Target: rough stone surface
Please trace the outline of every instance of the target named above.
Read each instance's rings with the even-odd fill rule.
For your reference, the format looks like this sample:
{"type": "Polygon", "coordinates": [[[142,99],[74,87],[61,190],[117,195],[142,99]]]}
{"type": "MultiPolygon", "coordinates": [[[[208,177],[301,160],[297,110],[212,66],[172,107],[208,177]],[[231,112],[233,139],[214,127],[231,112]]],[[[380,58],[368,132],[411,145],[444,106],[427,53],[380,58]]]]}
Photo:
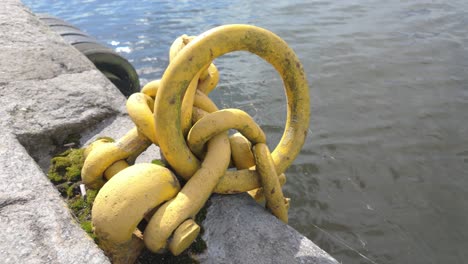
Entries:
{"type": "Polygon", "coordinates": [[[0,45],[2,48],[1,53],[8,56],[11,59],[7,61],[2,60],[2,68],[0,71],[0,83],[12,81],[11,77],[14,76],[14,81],[26,80],[49,79],[64,73],[73,73],[86,71],[90,69],[90,62],[75,49],[71,49],[69,45],[64,42],[59,35],[51,31],[47,26],[43,24],[27,9],[22,4],[19,0],[3,0],[0,6],[0,45]]]}
{"type": "Polygon", "coordinates": [[[207,245],[207,250],[198,257],[201,263],[242,263],[259,264],[282,263],[306,263],[329,264],[337,264],[338,262],[308,239],[289,226],[283,223],[269,213],[245,193],[236,195],[212,195],[211,204],[208,208],[206,218],[203,223],[205,230],[203,237],[207,245]]]}
{"type": "Polygon", "coordinates": [[[72,218],[63,200],[39,167],[29,155],[25,149],[12,134],[2,133],[0,141],[0,198],[0,249],[1,263],[109,263],[105,255],[97,247],[94,243],[72,218]]]}
{"type": "MultiPolygon", "coordinates": [[[[1,263],[110,263],[105,255],[76,223],[60,196],[45,175],[52,153],[60,147],[68,136],[78,133],[81,137],[80,142],[83,146],[99,136],[121,137],[134,126],[125,112],[125,99],[115,87],[82,55],[39,21],[19,0],[4,0],[0,5],[0,158],[0,247],[1,263]]],[[[206,252],[198,257],[202,263],[337,263],[309,240],[290,227],[283,224],[245,195],[213,196],[204,224],[205,230],[204,238],[208,246],[206,252]]],[[[153,146],[140,157],[136,162],[147,162],[160,157],[157,148],[153,146]]]]}
{"type": "Polygon", "coordinates": [[[0,104],[4,113],[1,118],[27,149],[44,170],[49,165],[49,159],[48,154],[53,151],[53,146],[59,144],[65,140],[67,136],[99,123],[103,120],[114,116],[124,109],[117,108],[125,105],[124,97],[112,92],[115,88],[99,71],[92,69],[81,73],[63,74],[50,79],[42,80],[15,81],[0,86],[0,104]]]}

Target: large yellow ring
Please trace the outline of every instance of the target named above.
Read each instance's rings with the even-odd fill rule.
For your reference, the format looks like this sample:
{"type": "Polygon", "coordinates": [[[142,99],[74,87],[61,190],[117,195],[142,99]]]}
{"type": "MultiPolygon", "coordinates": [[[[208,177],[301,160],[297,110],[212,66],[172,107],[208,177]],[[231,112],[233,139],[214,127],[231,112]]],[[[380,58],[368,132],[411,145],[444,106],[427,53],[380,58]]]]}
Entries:
{"type": "MultiPolygon", "coordinates": [[[[169,65],[162,78],[160,87],[157,93],[155,108],[156,133],[161,151],[170,165],[174,168],[175,172],[187,180],[200,168],[200,162],[188,147],[181,130],[181,107],[182,99],[190,82],[199,71],[203,67],[218,57],[227,53],[235,51],[248,51],[257,55],[264,59],[274,66],[282,78],[287,98],[287,116],[285,128],[282,138],[272,153],[272,157],[278,174],[283,173],[291,164],[300,151],[308,131],[310,110],[309,94],[307,81],[301,64],[294,52],[282,39],[271,32],[258,27],[247,25],[228,25],[215,28],[204,33],[192,40],[169,65]]],[[[230,171],[223,177],[233,177],[237,179],[241,177],[257,177],[256,173],[248,170],[230,171]]]]}

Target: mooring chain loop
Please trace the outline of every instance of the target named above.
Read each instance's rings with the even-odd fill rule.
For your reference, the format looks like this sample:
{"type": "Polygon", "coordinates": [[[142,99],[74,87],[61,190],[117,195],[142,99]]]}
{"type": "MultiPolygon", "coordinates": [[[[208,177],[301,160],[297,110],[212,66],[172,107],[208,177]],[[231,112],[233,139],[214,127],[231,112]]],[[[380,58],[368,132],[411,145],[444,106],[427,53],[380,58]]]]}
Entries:
{"type": "Polygon", "coordinates": [[[266,137],[263,131],[247,113],[238,109],[224,109],[206,115],[194,124],[189,133],[187,139],[187,144],[192,152],[199,157],[201,157],[203,152],[203,148],[206,142],[214,136],[222,132],[232,129],[238,130],[242,134],[251,142],[256,143],[266,143],[266,137]]]}
{"type": "Polygon", "coordinates": [[[128,263],[135,260],[144,244],[153,252],[160,252],[168,248],[174,255],[178,255],[192,243],[199,233],[200,227],[193,220],[213,192],[226,194],[231,193],[248,192],[258,200],[264,198],[269,211],[284,222],[288,221],[288,200],[283,197],[281,187],[286,181],[284,172],[300,151],[307,133],[309,120],[309,99],[308,88],[301,64],[294,53],[283,40],[272,33],[258,27],[243,25],[230,25],[216,28],[196,37],[184,35],[175,40],[170,49],[170,63],[161,80],[149,82],[141,91],[130,96],[127,102],[127,110],[136,127],[116,142],[101,140],[91,144],[85,152],[86,158],[82,173],[83,182],[90,188],[102,188],[99,192],[92,210],[92,218],[94,229],[102,247],[115,263],[128,263]],[[277,147],[270,153],[264,132],[246,112],[236,109],[219,109],[207,95],[215,88],[219,80],[218,70],[212,62],[216,57],[237,50],[249,51],[262,57],[275,67],[283,79],[288,104],[285,130],[277,147]],[[177,175],[185,179],[185,185],[181,188],[173,172],[166,168],[153,164],[133,164],[137,156],[152,143],[158,145],[165,159],[177,175]],[[137,225],[144,217],[148,222],[143,234],[137,229],[137,225]],[[229,129],[234,129],[239,132],[228,137],[229,129]],[[230,162],[237,169],[229,171],[230,162]],[[101,175],[106,175],[107,183],[101,175]]]}
{"type": "Polygon", "coordinates": [[[89,146],[85,152],[85,161],[81,173],[83,183],[88,187],[94,189],[100,189],[105,183],[103,176],[108,180],[121,170],[126,168],[135,161],[135,159],[151,145],[151,141],[146,137],[136,128],[131,130],[119,140],[115,142],[106,138],[95,141],[89,146]]]}
{"type": "Polygon", "coordinates": [[[149,139],[155,144],[157,144],[155,125],[153,114],[154,104],[154,99],[147,95],[143,93],[133,93],[128,99],[126,105],[127,111],[130,117],[135,124],[138,129],[149,139]]]}
{"type": "MultiPolygon", "coordinates": [[[[199,70],[198,65],[206,65],[216,58],[228,52],[244,50],[257,54],[273,65],[282,78],[287,98],[287,118],[284,133],[279,143],[272,153],[273,159],[277,173],[282,174],[290,165],[298,154],[304,142],[308,129],[310,109],[308,87],[301,63],[294,53],[281,38],[268,31],[257,27],[246,25],[230,25],[215,28],[204,33],[191,41],[169,65],[161,80],[155,104],[156,132],[161,150],[168,162],[178,175],[188,180],[200,166],[200,161],[190,150],[185,142],[185,138],[179,126],[172,125],[174,121],[181,120],[181,109],[180,105],[187,89],[187,84],[195,77],[199,70]]],[[[257,173],[246,170],[227,171],[220,183],[225,188],[223,181],[229,182],[231,189],[242,191],[249,191],[237,185],[236,181],[247,183],[252,186],[259,177],[257,173]]]]}
{"type": "MultiPolygon", "coordinates": [[[[266,144],[266,137],[263,131],[247,113],[238,109],[224,109],[209,114],[197,121],[191,129],[188,135],[187,142],[189,147],[198,157],[202,157],[203,148],[206,142],[214,136],[232,129],[239,131],[253,146],[254,151],[253,155],[254,159],[252,163],[259,174],[261,183],[265,197],[267,208],[277,217],[284,222],[288,223],[287,210],[286,205],[271,154],[266,144]]],[[[236,142],[231,140],[234,145],[236,142]]]]}

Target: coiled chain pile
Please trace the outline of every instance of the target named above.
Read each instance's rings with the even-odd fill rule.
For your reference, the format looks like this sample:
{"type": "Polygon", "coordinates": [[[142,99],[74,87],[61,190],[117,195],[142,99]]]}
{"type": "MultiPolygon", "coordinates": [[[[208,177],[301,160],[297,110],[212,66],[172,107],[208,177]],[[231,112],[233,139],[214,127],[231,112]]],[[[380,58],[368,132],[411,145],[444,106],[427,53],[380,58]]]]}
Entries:
{"type": "Polygon", "coordinates": [[[82,179],[88,188],[100,189],[92,209],[92,222],[101,246],[115,263],[132,263],[145,245],[152,252],[161,252],[168,248],[176,256],[188,247],[198,235],[200,228],[193,220],[212,193],[228,194],[248,192],[257,199],[264,197],[267,209],[280,220],[287,223],[288,200],[283,197],[281,186],[285,181],[284,171],[290,166],[302,147],[308,130],[309,118],[309,97],[307,81],[301,64],[295,54],[281,38],[264,29],[247,25],[228,25],[215,28],[196,37],[180,36],[172,45],[170,51],[170,63],[161,80],[151,82],[144,86],[141,91],[130,96],[127,102],[127,110],[136,127],[115,143],[108,139],[99,139],[85,149],[85,161],[82,171],[82,179]],[[207,95],[216,87],[220,76],[212,61],[223,54],[241,50],[251,52],[261,57],[273,65],[282,78],[287,99],[287,118],[282,138],[271,154],[266,144],[266,137],[262,130],[246,112],[236,109],[219,110],[207,95]],[[130,164],[151,144],[157,144],[173,171],[159,165],[147,163],[130,164]],[[142,235],[137,226],[144,217],[149,222],[142,235]],[[175,175],[183,178],[186,182],[182,189],[175,175]],[[230,128],[239,132],[231,136],[227,135],[230,128]],[[236,169],[228,169],[231,163],[236,169]]]}

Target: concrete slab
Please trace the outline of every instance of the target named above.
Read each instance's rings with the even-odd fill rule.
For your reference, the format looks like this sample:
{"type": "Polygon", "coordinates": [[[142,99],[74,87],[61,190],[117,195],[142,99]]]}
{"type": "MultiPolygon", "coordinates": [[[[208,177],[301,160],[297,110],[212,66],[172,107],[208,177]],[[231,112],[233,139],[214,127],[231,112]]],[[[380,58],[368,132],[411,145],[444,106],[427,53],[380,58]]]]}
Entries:
{"type": "Polygon", "coordinates": [[[40,22],[30,10],[23,6],[21,2],[17,0],[7,0],[0,3],[0,43],[2,58],[8,60],[3,60],[0,72],[0,83],[7,83],[12,81],[29,80],[40,80],[49,79],[64,73],[68,73],[82,72],[91,69],[89,60],[83,56],[75,49],[71,49],[69,45],[64,42],[59,35],[53,32],[46,26],[40,22]]]}
{"type": "Polygon", "coordinates": [[[0,241],[0,253],[2,263],[109,263],[108,259],[73,219],[63,200],[39,167],[30,156],[26,150],[12,134],[3,133],[0,137],[0,193],[0,241]]]}
{"type": "MultiPolygon", "coordinates": [[[[48,168],[50,158],[46,155],[53,151],[54,146],[61,143],[71,134],[82,131],[116,115],[124,115],[125,98],[115,91],[116,88],[95,69],[93,69],[94,65],[90,65],[88,70],[80,73],[62,74],[49,79],[42,79],[14,81],[0,85],[0,102],[1,108],[5,115],[0,116],[0,121],[6,124],[33,156],[43,169],[48,168]]],[[[13,59],[4,56],[4,60],[13,59]]]]}
{"type": "Polygon", "coordinates": [[[334,264],[338,262],[312,242],[294,229],[275,218],[248,195],[244,193],[235,195],[213,195],[210,200],[210,205],[204,222],[205,232],[202,236],[207,245],[207,250],[198,257],[201,263],[246,263],[255,264],[288,263],[334,264]]]}

